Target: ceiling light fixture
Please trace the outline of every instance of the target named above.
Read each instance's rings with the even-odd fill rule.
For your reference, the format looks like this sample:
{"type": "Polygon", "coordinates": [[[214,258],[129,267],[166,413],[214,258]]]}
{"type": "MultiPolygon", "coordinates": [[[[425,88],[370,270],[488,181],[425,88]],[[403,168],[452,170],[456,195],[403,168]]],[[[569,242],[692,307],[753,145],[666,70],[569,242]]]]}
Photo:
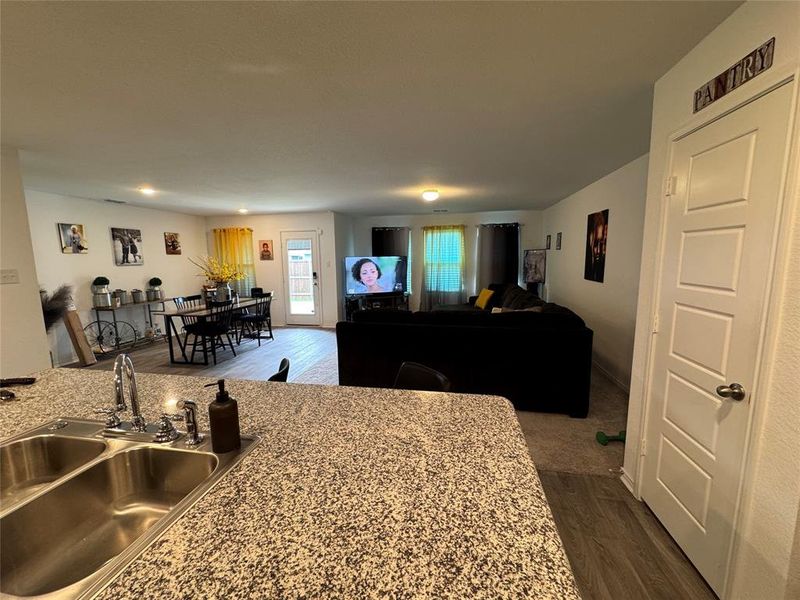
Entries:
{"type": "Polygon", "coordinates": [[[147,196],[152,196],[157,192],[151,187],[147,186],[143,186],[138,188],[138,191],[147,196]]]}
{"type": "Polygon", "coordinates": [[[439,194],[438,190],[432,189],[430,190],[425,190],[422,194],[422,198],[426,201],[434,201],[439,198],[439,194]]]}
{"type": "Polygon", "coordinates": [[[241,208],[237,210],[241,214],[246,214],[249,212],[248,209],[245,208],[241,208]]]}

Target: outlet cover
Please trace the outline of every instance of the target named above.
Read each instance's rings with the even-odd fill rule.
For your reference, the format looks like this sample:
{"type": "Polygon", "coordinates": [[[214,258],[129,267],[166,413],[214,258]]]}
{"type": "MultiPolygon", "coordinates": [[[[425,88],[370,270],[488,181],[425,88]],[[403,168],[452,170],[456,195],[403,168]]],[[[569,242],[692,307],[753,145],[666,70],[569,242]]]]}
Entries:
{"type": "Polygon", "coordinates": [[[19,277],[19,271],[16,269],[2,269],[0,272],[0,284],[17,284],[20,282],[19,277]]]}

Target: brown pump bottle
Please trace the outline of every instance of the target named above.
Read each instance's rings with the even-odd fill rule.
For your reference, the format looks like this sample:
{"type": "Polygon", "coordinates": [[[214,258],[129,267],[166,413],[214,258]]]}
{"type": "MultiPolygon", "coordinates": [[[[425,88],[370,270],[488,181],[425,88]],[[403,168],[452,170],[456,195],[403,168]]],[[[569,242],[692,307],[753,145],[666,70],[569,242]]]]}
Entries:
{"type": "Polygon", "coordinates": [[[225,390],[225,379],[220,379],[215,383],[209,384],[204,387],[217,385],[219,389],[215,400],[209,404],[209,415],[212,449],[214,453],[224,453],[239,449],[241,445],[238,411],[238,406],[236,400],[230,397],[229,393],[225,390]]]}

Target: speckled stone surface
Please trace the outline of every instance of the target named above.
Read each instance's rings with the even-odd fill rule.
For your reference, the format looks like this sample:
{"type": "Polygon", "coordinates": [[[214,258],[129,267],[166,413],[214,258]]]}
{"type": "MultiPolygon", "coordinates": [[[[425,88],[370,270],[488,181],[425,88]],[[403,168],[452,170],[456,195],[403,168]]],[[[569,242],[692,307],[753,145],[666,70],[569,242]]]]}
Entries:
{"type": "MultiPolygon", "coordinates": [[[[261,444],[111,582],[99,598],[550,598],[562,600],[579,597],[567,558],[511,405],[499,397],[230,380],[227,388],[238,401],[242,432],[262,435],[261,444]]],[[[0,436],[6,438],[61,415],[95,419],[92,408],[110,404],[113,377],[108,372],[56,369],[42,372],[35,386],[13,388],[21,400],[0,405],[0,436]]],[[[195,399],[200,406],[200,428],[208,429],[206,405],[213,397],[206,378],[141,374],[137,376],[144,416],[153,420],[180,398],[195,399]]]]}

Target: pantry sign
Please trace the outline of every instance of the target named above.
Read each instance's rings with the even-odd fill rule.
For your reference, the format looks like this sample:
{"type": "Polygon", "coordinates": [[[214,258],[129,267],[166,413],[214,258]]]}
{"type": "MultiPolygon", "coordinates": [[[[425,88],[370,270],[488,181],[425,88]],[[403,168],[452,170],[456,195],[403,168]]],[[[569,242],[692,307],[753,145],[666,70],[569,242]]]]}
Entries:
{"type": "Polygon", "coordinates": [[[775,41],[774,37],[768,41],[717,76],[696,90],[694,94],[694,114],[766,70],[772,66],[774,57],[775,41]]]}

